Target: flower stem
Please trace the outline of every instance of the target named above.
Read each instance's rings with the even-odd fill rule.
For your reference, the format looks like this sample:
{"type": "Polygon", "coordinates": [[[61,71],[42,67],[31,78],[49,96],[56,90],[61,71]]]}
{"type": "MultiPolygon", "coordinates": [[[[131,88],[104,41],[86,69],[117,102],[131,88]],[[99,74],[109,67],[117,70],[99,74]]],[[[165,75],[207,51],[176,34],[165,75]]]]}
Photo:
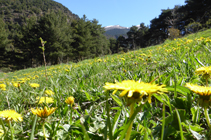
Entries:
{"type": "Polygon", "coordinates": [[[42,126],[43,130],[44,139],[47,140],[45,132],[45,121],[42,126]]]}
{"type": "Polygon", "coordinates": [[[3,123],[2,119],[0,119],[0,124],[1,124],[4,131],[4,134],[6,134],[6,130],[7,131],[3,123]]]}
{"type": "Polygon", "coordinates": [[[11,125],[11,121],[9,121],[9,126],[11,133],[11,140],[14,140],[13,133],[13,129],[11,125]]]}
{"type": "Polygon", "coordinates": [[[208,87],[208,78],[206,78],[206,87],[208,87]]]}
{"type": "Polygon", "coordinates": [[[70,113],[70,126],[72,123],[72,108],[71,106],[70,113]]]}
{"type": "Polygon", "coordinates": [[[211,131],[211,127],[210,120],[208,112],[207,107],[204,107],[204,114],[208,125],[211,131]]]}
{"type": "MultiPolygon", "coordinates": [[[[130,138],[132,127],[133,123],[132,121],[127,131],[127,133],[125,139],[125,140],[129,140],[130,138]]],[[[135,102],[133,102],[130,106],[130,119],[131,117],[132,116],[134,112],[135,102]]]]}

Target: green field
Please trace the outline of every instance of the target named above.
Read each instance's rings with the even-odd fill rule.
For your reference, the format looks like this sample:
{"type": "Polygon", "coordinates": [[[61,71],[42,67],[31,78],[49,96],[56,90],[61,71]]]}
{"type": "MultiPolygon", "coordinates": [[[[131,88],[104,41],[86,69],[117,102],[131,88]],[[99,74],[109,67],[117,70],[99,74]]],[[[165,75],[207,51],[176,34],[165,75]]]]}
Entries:
{"type": "Polygon", "coordinates": [[[59,139],[63,140],[78,139],[128,139],[129,131],[128,129],[132,129],[129,139],[150,139],[155,140],[178,139],[211,139],[211,128],[209,122],[209,105],[201,104],[201,99],[209,104],[210,95],[203,96],[196,94],[185,87],[186,83],[190,83],[205,86],[210,86],[210,79],[206,80],[205,76],[196,75],[195,70],[201,67],[211,65],[211,30],[208,30],[173,40],[167,40],[162,44],[126,53],[110,55],[98,58],[86,60],[76,63],[71,63],[52,66],[47,66],[47,76],[45,76],[45,67],[33,68],[7,73],[0,73],[0,87],[5,84],[7,88],[0,88],[0,110],[14,110],[22,116],[23,120],[17,122],[12,119],[6,118],[3,112],[0,112],[1,119],[0,124],[1,137],[5,139],[59,139]],[[113,90],[105,90],[104,85],[108,83],[122,82],[124,80],[134,80],[152,84],[165,85],[168,92],[161,94],[152,94],[152,102],[143,102],[150,97],[146,94],[139,102],[133,103],[133,98],[129,104],[127,94],[123,97],[118,96],[121,91],[117,91],[113,96],[113,90]],[[45,118],[37,117],[32,113],[31,108],[43,108],[46,106],[49,108],[56,107],[55,112],[45,118]],[[68,105],[65,101],[69,96],[73,96],[75,100],[73,105],[68,105]],[[39,103],[41,97],[52,97],[54,102],[48,103],[47,98],[43,103],[39,103]],[[37,89],[30,86],[31,83],[36,83],[40,85],[37,89]],[[45,90],[50,90],[54,92],[53,96],[46,94],[45,90]],[[134,105],[134,110],[132,109],[131,105],[134,105]],[[208,107],[208,115],[206,113],[208,107]]]}

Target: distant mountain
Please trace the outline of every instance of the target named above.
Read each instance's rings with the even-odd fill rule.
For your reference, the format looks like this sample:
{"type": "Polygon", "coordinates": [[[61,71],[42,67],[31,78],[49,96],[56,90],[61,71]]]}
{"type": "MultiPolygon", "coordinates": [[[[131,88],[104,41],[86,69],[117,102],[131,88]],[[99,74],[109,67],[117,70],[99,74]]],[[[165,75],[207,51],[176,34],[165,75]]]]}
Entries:
{"type": "MultiPolygon", "coordinates": [[[[130,27],[125,27],[118,25],[112,25],[110,26],[105,26],[104,28],[106,32],[103,34],[108,37],[106,38],[113,38],[117,39],[120,35],[127,37],[127,33],[130,29],[130,27]]],[[[139,25],[136,26],[139,27],[139,25]]]]}
{"type": "Polygon", "coordinates": [[[129,27],[125,27],[118,25],[112,25],[104,27],[105,28],[105,32],[106,31],[114,29],[129,29],[129,27]]]}

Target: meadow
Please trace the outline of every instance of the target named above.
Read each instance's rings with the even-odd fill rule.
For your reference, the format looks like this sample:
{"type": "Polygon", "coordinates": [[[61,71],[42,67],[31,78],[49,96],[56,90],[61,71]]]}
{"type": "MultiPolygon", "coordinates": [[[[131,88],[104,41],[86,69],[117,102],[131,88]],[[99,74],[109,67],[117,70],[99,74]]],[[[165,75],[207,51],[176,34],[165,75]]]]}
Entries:
{"type": "Polygon", "coordinates": [[[207,67],[211,65],[211,29],[184,37],[172,40],[167,40],[162,44],[120,54],[109,55],[93,59],[86,60],[76,63],[71,63],[56,65],[47,67],[45,75],[45,67],[32,68],[6,73],[0,73],[0,134],[2,139],[47,139],[51,140],[90,139],[121,139],[127,139],[162,140],[171,139],[175,140],[194,139],[211,139],[211,130],[209,105],[210,97],[210,80],[211,68],[207,67]],[[196,88],[201,89],[198,94],[188,83],[201,86],[196,88]],[[202,86],[207,88],[206,95],[202,93],[204,89],[202,86]],[[137,85],[144,85],[143,90],[139,89],[137,85]],[[202,67],[198,74],[196,70],[202,67]],[[152,87],[155,87],[155,91],[152,91],[152,87]],[[122,84],[126,81],[126,85],[122,84]]]}

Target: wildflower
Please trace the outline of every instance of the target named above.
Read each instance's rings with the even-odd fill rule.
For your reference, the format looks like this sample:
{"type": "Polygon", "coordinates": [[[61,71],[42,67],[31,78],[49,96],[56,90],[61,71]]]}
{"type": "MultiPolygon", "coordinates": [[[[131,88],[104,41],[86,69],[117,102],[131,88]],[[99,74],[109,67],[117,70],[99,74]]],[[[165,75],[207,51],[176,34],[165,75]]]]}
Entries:
{"type": "Polygon", "coordinates": [[[119,58],[124,61],[125,61],[125,58],[119,58]]]}
{"type": "Polygon", "coordinates": [[[54,95],[54,92],[50,90],[45,90],[45,94],[52,95],[54,95]]]}
{"type": "Polygon", "coordinates": [[[36,109],[31,108],[32,113],[35,115],[37,115],[42,118],[46,118],[52,114],[53,113],[54,113],[57,108],[51,107],[53,108],[48,109],[45,105],[44,109],[40,109],[36,108],[36,109]]]}
{"type": "Polygon", "coordinates": [[[163,92],[167,92],[167,89],[162,87],[165,87],[165,85],[163,85],[159,86],[155,84],[147,83],[131,80],[123,80],[125,81],[114,83],[116,84],[110,83],[105,83],[105,84],[104,88],[108,90],[114,90],[113,94],[115,94],[118,90],[122,91],[119,96],[121,97],[125,96],[127,98],[134,99],[136,101],[140,101],[144,95],[148,96],[148,102],[151,103],[151,98],[152,94],[157,93],[162,94],[163,92]]]}
{"type": "Polygon", "coordinates": [[[72,106],[74,103],[74,99],[76,99],[72,96],[68,97],[65,101],[66,103],[72,106]]]}
{"type": "Polygon", "coordinates": [[[102,59],[98,58],[100,59],[97,59],[97,62],[102,62],[102,59]]]}
{"type": "Polygon", "coordinates": [[[186,44],[193,42],[193,40],[189,39],[186,41],[186,44]]]}
{"type": "Polygon", "coordinates": [[[206,66],[208,67],[201,67],[197,69],[196,69],[195,73],[198,75],[202,75],[205,79],[209,78],[211,73],[211,66],[206,66]]]}
{"type": "Polygon", "coordinates": [[[35,83],[30,83],[29,85],[34,88],[36,88],[40,86],[39,84],[35,83]]]}
{"type": "Polygon", "coordinates": [[[37,97],[36,99],[38,103],[39,104],[44,103],[48,103],[46,104],[50,103],[54,103],[54,102],[53,98],[49,97],[37,97]]]}
{"type": "Polygon", "coordinates": [[[66,72],[70,72],[70,70],[69,69],[65,69],[66,72]]]}
{"type": "Polygon", "coordinates": [[[192,91],[200,96],[199,103],[202,107],[205,107],[209,105],[211,93],[211,87],[207,87],[195,85],[193,84],[188,83],[184,86],[190,89],[192,91]]]}
{"type": "Polygon", "coordinates": [[[20,83],[13,83],[13,86],[18,88],[19,86],[20,88],[20,83]]]}
{"type": "Polygon", "coordinates": [[[188,83],[184,86],[188,88],[195,93],[201,96],[201,97],[205,97],[203,98],[208,99],[210,97],[211,93],[211,87],[207,87],[195,85],[188,83]]]}
{"type": "Polygon", "coordinates": [[[15,122],[19,121],[23,121],[23,119],[20,113],[19,115],[15,110],[3,110],[5,111],[0,111],[0,117],[2,117],[6,119],[6,121],[10,121],[14,120],[15,122]]]}
{"type": "Polygon", "coordinates": [[[0,84],[0,89],[2,90],[6,90],[6,85],[4,84],[0,84]]]}

